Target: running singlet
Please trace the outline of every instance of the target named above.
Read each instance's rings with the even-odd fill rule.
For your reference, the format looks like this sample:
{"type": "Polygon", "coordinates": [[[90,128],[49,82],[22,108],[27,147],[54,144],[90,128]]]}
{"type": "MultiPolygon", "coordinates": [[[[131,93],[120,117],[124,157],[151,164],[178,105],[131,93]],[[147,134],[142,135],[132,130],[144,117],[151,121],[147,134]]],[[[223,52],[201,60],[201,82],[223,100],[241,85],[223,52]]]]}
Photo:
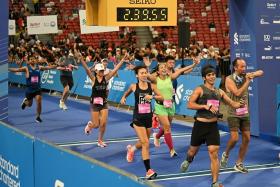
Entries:
{"type": "Polygon", "coordinates": [[[151,102],[143,98],[147,95],[152,95],[152,90],[151,85],[152,84],[148,83],[148,88],[145,90],[143,90],[139,88],[139,84],[137,82],[136,87],[136,89],[134,93],[135,99],[134,116],[135,117],[143,117],[144,115],[148,117],[152,118],[152,113],[151,102]]]}
{"type": "MultiPolygon", "coordinates": [[[[218,89],[211,90],[204,86],[205,85],[200,85],[203,91],[203,95],[197,99],[196,103],[202,105],[210,105],[214,106],[219,109],[221,98],[221,96],[218,89]]],[[[200,109],[202,110],[197,110],[195,117],[210,119],[218,116],[214,114],[210,111],[205,109],[200,109]]]]}
{"type": "Polygon", "coordinates": [[[108,84],[104,76],[102,80],[100,83],[98,81],[96,76],[95,81],[95,82],[92,88],[91,101],[89,101],[93,104],[102,105],[106,103],[107,103],[107,84],[108,84]]]}
{"type": "MultiPolygon", "coordinates": [[[[242,99],[244,100],[245,104],[245,105],[240,108],[236,109],[228,105],[228,116],[231,117],[248,117],[249,115],[249,107],[248,102],[249,104],[248,97],[248,89],[246,89],[241,96],[236,96],[231,92],[227,91],[227,95],[234,101],[238,102],[242,99]]],[[[240,89],[242,87],[246,80],[244,76],[242,76],[240,77],[234,74],[232,74],[227,77],[232,80],[235,84],[237,88],[238,89],[240,89]]]]}
{"type": "Polygon", "coordinates": [[[27,78],[26,79],[27,91],[28,93],[32,93],[38,91],[42,90],[41,89],[41,80],[40,71],[38,67],[36,65],[35,69],[33,69],[29,66],[27,66],[28,68],[29,73],[29,77],[27,78]]]}
{"type": "Polygon", "coordinates": [[[159,102],[156,103],[159,104],[166,106],[164,107],[166,108],[172,108],[173,98],[173,87],[172,82],[170,77],[167,77],[167,78],[163,80],[158,77],[157,80],[157,87],[160,92],[163,96],[164,97],[164,101],[163,103],[159,102]]]}

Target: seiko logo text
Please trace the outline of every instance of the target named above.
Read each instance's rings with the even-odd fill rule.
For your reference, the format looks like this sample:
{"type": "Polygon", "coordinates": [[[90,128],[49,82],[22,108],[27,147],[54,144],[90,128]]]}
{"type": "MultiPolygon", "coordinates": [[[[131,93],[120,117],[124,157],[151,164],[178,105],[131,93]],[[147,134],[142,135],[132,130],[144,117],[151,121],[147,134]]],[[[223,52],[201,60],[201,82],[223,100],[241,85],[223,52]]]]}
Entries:
{"type": "Polygon", "coordinates": [[[156,4],[156,0],[130,0],[129,3],[130,4],[156,4]]]}

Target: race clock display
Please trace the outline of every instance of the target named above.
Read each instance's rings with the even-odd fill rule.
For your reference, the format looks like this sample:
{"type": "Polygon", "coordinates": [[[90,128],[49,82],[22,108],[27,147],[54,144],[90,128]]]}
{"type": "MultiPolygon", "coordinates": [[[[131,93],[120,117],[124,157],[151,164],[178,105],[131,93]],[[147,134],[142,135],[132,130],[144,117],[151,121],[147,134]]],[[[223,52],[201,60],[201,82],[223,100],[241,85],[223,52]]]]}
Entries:
{"type": "Polygon", "coordinates": [[[86,17],[88,25],[111,26],[173,26],[177,25],[177,0],[86,0],[86,17]]]}

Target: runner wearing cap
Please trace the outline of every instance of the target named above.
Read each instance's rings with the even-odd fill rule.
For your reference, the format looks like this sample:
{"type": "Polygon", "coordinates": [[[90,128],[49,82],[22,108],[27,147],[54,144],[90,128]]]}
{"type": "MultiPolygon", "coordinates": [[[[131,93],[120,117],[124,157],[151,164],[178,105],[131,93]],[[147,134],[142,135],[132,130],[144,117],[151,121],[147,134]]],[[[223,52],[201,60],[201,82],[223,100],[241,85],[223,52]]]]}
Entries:
{"type": "Polygon", "coordinates": [[[97,145],[100,147],[106,147],[107,145],[103,140],[103,138],[106,128],[108,116],[107,92],[107,88],[108,82],[114,75],[119,69],[126,60],[128,56],[126,55],[120,62],[111,72],[106,75],[104,74],[105,68],[103,64],[99,63],[95,65],[95,75],[93,75],[91,71],[88,67],[85,61],[82,57],[80,58],[82,65],[86,71],[87,75],[88,75],[92,82],[92,91],[90,103],[91,103],[91,122],[87,124],[84,130],[86,134],[90,134],[92,129],[95,128],[99,128],[98,143],[97,145]]]}

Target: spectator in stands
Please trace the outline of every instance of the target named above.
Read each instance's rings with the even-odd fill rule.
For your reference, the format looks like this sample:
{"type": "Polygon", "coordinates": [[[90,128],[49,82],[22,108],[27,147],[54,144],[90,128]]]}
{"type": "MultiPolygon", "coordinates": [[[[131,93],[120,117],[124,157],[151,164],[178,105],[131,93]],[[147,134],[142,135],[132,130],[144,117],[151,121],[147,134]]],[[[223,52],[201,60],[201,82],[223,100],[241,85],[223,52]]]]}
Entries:
{"type": "Polygon", "coordinates": [[[211,29],[212,28],[216,28],[214,21],[211,21],[209,24],[209,28],[211,29]]]}

